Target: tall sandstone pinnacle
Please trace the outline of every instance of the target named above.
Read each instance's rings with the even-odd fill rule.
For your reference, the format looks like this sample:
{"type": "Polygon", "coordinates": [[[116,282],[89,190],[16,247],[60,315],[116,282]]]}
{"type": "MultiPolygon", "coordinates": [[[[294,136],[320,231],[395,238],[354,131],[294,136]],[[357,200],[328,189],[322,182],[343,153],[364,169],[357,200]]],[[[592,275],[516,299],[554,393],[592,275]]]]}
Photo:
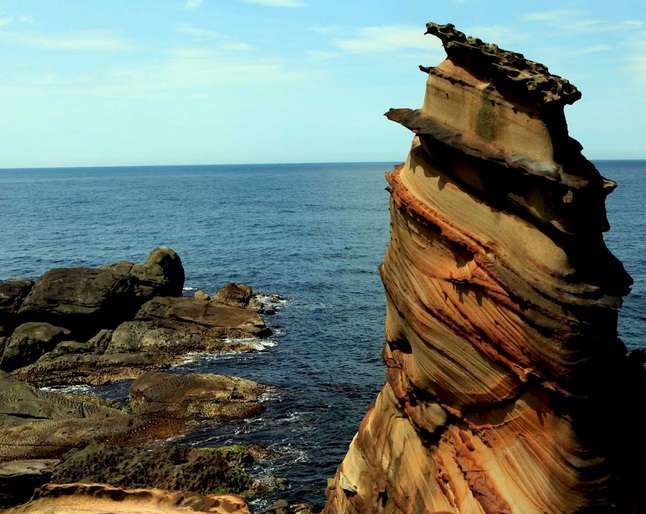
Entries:
{"type": "Polygon", "coordinates": [[[391,109],[386,116],[416,134],[406,162],[387,174],[391,203],[391,238],[380,270],[387,298],[384,357],[388,380],[366,415],[327,493],[326,513],[479,513],[496,514],[646,512],[644,416],[646,379],[640,351],[629,354],[617,335],[618,309],[632,282],[621,263],[607,250],[601,233],[608,229],[604,201],[616,184],[604,178],[581,153],[581,145],[569,136],[563,108],[581,98],[578,90],[563,78],[550,74],[547,67],[458,32],[452,25],[427,24],[427,32],[440,38],[449,57],[436,68],[420,68],[428,74],[423,109],[391,109]]]}

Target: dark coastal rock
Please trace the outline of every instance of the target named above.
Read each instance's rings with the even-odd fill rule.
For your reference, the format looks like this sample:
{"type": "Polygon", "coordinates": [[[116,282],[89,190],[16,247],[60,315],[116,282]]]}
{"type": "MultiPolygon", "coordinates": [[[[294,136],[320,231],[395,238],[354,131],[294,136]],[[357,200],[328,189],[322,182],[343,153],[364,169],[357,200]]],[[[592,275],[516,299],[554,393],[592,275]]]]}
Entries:
{"type": "Polygon", "coordinates": [[[181,296],[185,279],[185,272],[179,255],[171,248],[163,246],[152,250],[145,263],[139,264],[123,261],[105,266],[102,268],[111,270],[123,275],[127,275],[135,278],[134,292],[138,299],[140,304],[156,296],[181,296]]]}
{"type": "Polygon", "coordinates": [[[545,65],[526,59],[522,54],[501,49],[497,45],[484,42],[478,38],[466,36],[463,32],[456,30],[453,24],[426,23],[426,34],[435,35],[441,40],[449,59],[476,74],[490,78],[498,89],[506,93],[513,93],[518,102],[531,100],[540,104],[554,104],[562,107],[567,104],[572,104],[581,98],[581,92],[566,79],[551,73],[545,65]]]}
{"type": "Polygon", "coordinates": [[[184,279],[184,271],[179,257],[171,248],[159,247],[152,252],[144,264],[136,264],[121,262],[99,268],[62,268],[51,270],[38,279],[20,308],[19,315],[22,319],[29,320],[47,321],[65,326],[81,334],[95,333],[101,328],[111,328],[120,322],[131,318],[139,307],[148,300],[159,295],[181,295],[184,279]]]}
{"type": "Polygon", "coordinates": [[[136,378],[147,371],[168,365],[178,361],[180,357],[161,352],[148,351],[150,352],[120,352],[102,354],[88,353],[81,353],[58,355],[53,352],[46,354],[34,363],[14,371],[12,375],[18,379],[37,386],[66,385],[83,384],[102,385],[125,380],[131,380],[136,378]]]}
{"type": "Polygon", "coordinates": [[[253,479],[245,469],[255,461],[252,451],[248,451],[244,446],[238,446],[231,452],[228,447],[213,449],[199,449],[186,446],[159,446],[151,448],[125,448],[102,444],[91,444],[84,448],[73,451],[66,455],[64,461],[55,468],[51,481],[55,483],[108,483],[119,487],[138,488],[155,488],[189,493],[208,494],[213,492],[241,494],[252,487],[253,479]]]}
{"type": "Polygon", "coordinates": [[[191,323],[219,330],[224,337],[263,337],[271,333],[258,313],[251,310],[213,302],[205,302],[187,297],[168,298],[157,297],[143,305],[137,314],[135,319],[141,321],[154,321],[165,327],[172,328],[178,324],[184,329],[184,323],[191,323]]]}
{"type": "Polygon", "coordinates": [[[105,327],[110,327],[132,315],[137,306],[134,300],[134,281],[131,277],[103,269],[85,268],[59,268],[47,272],[38,280],[20,308],[19,315],[24,319],[47,321],[63,325],[83,333],[105,327]]]}
{"type": "Polygon", "coordinates": [[[0,373],[0,380],[0,456],[0,461],[58,458],[71,448],[84,446],[94,438],[107,438],[128,433],[134,429],[133,420],[119,410],[105,405],[97,400],[80,399],[70,395],[38,390],[4,373],[0,373]]]}
{"type": "Polygon", "coordinates": [[[54,468],[60,461],[56,459],[32,459],[30,460],[19,460],[7,462],[0,462],[0,508],[12,505],[16,505],[28,501],[33,494],[34,490],[50,481],[51,476],[54,468]]]}
{"type": "Polygon", "coordinates": [[[6,510],[5,514],[59,514],[73,512],[79,514],[140,514],[144,512],[151,514],[190,514],[190,512],[216,514],[251,514],[242,497],[234,495],[219,495],[215,494],[203,495],[166,491],[158,489],[125,489],[103,484],[89,484],[73,483],[71,484],[48,484],[38,489],[31,501],[23,505],[6,510]]]}
{"type": "Polygon", "coordinates": [[[267,387],[243,378],[209,374],[193,374],[185,375],[157,372],[149,372],[140,377],[130,386],[130,408],[134,414],[148,416],[198,420],[203,419],[240,419],[259,414],[265,409],[259,402],[260,395],[267,391],[267,387]]]}
{"type": "Polygon", "coordinates": [[[249,285],[243,284],[229,283],[214,293],[212,300],[213,302],[220,303],[236,307],[244,308],[247,307],[252,297],[252,289],[249,285]]]}
{"type": "Polygon", "coordinates": [[[290,503],[287,501],[283,499],[277,501],[267,508],[259,512],[259,514],[315,514],[315,509],[311,504],[303,502],[290,503]]]}
{"type": "Polygon", "coordinates": [[[12,280],[0,281],[0,337],[9,336],[18,323],[17,316],[18,311],[22,302],[29,292],[33,285],[33,281],[27,280],[14,279],[12,280]]]}
{"type": "Polygon", "coordinates": [[[23,382],[16,379],[5,372],[0,371],[0,424],[4,426],[23,423],[32,420],[52,420],[67,419],[73,417],[84,417],[92,415],[109,415],[116,414],[120,412],[104,406],[97,402],[90,403],[82,401],[68,395],[63,395],[39,390],[23,382]]]}
{"type": "Polygon", "coordinates": [[[41,322],[29,322],[21,325],[15,329],[12,335],[5,344],[0,367],[4,370],[10,371],[25,366],[34,362],[42,355],[50,351],[61,341],[70,335],[70,331],[64,328],[41,322]]]}
{"type": "Polygon", "coordinates": [[[192,352],[241,352],[257,350],[259,344],[254,338],[267,335],[270,331],[255,311],[222,305],[215,305],[190,298],[156,298],[145,305],[137,316],[148,319],[124,322],[114,330],[102,330],[88,342],[65,341],[37,361],[14,372],[16,377],[37,385],[74,384],[87,383],[97,385],[128,379],[134,379],[149,370],[180,363],[186,355],[192,352]]]}

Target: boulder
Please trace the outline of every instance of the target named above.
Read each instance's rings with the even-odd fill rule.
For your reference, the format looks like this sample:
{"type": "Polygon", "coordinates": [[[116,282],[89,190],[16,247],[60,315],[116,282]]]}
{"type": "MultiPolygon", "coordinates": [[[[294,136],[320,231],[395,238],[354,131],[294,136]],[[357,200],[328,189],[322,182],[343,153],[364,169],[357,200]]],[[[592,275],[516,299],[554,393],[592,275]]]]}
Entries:
{"type": "Polygon", "coordinates": [[[242,378],[210,374],[194,374],[184,375],[171,373],[151,372],[140,376],[131,386],[129,391],[131,411],[137,415],[198,420],[214,418],[221,419],[243,419],[263,412],[264,408],[259,402],[260,395],[268,389],[267,387],[242,378]]]}
{"type": "Polygon", "coordinates": [[[141,305],[155,296],[176,296],[181,295],[184,282],[184,271],[180,258],[171,248],[160,247],[153,250],[144,264],[120,262],[97,268],[62,268],[51,270],[43,275],[34,285],[17,313],[23,320],[46,321],[65,326],[84,336],[90,335],[101,328],[112,328],[120,322],[131,318],[141,305]]]}
{"type": "Polygon", "coordinates": [[[124,275],[129,275],[135,279],[134,291],[141,303],[156,296],[178,296],[182,294],[185,278],[185,272],[179,255],[169,247],[162,246],[154,249],[149,255],[146,261],[140,265],[125,261],[104,266],[104,269],[108,269],[124,275]]]}
{"type": "Polygon", "coordinates": [[[78,332],[86,333],[102,327],[110,327],[131,316],[138,306],[134,296],[134,278],[106,269],[84,268],[58,268],[45,273],[35,284],[20,308],[19,315],[24,319],[50,322],[73,328],[78,332]]]}
{"type": "Polygon", "coordinates": [[[14,279],[12,280],[0,281],[0,337],[6,336],[10,335],[12,331],[18,323],[16,316],[22,302],[29,292],[33,285],[33,281],[29,280],[14,279]]]}
{"type": "Polygon", "coordinates": [[[248,285],[244,284],[228,283],[222,288],[215,292],[212,299],[213,302],[243,308],[247,307],[252,297],[252,288],[248,285]]]}
{"type": "Polygon", "coordinates": [[[2,369],[10,371],[27,365],[33,363],[42,355],[53,349],[56,345],[70,334],[69,330],[46,323],[42,322],[29,322],[21,325],[15,329],[11,337],[6,342],[0,366],[2,369]]]}

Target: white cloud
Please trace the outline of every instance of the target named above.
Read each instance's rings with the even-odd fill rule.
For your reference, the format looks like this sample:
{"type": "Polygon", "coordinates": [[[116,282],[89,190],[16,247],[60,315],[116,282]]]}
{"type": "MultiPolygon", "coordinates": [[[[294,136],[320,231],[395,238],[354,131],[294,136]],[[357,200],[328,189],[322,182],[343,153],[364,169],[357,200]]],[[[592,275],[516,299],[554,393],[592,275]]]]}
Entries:
{"type": "Polygon", "coordinates": [[[0,28],[8,26],[15,23],[28,24],[34,23],[34,19],[32,15],[28,14],[23,14],[15,16],[0,16],[0,28]]]}
{"type": "Polygon", "coordinates": [[[572,9],[557,9],[527,13],[521,17],[521,21],[545,24],[557,28],[559,32],[572,34],[590,32],[609,32],[639,29],[643,27],[643,22],[636,20],[622,20],[617,22],[612,21],[587,18],[586,13],[580,10],[572,9]]]}
{"type": "Polygon", "coordinates": [[[625,69],[625,70],[640,86],[646,86],[646,32],[637,33],[637,37],[629,43],[630,51],[625,69]]]}
{"type": "Polygon", "coordinates": [[[244,3],[245,3],[271,7],[290,8],[294,8],[303,7],[307,4],[300,0],[239,0],[244,3]]]}
{"type": "Polygon", "coordinates": [[[533,22],[544,22],[548,23],[561,22],[566,19],[570,19],[581,15],[581,11],[572,9],[558,9],[554,10],[549,10],[527,13],[520,18],[524,21],[533,22]]]}
{"type": "Polygon", "coordinates": [[[355,36],[333,41],[337,47],[347,51],[360,53],[381,52],[388,52],[404,50],[441,50],[441,45],[438,39],[425,35],[423,30],[416,26],[392,25],[361,27],[355,36]]]}
{"type": "Polygon", "coordinates": [[[229,38],[226,35],[216,31],[201,28],[189,25],[180,25],[176,30],[180,33],[188,35],[196,38],[209,39],[220,39],[229,38]]]}
{"type": "Polygon", "coordinates": [[[217,48],[222,50],[239,51],[250,51],[256,49],[253,45],[247,43],[231,41],[232,42],[221,43],[217,48]]]}
{"type": "Polygon", "coordinates": [[[501,25],[482,25],[480,26],[473,26],[465,29],[465,34],[476,37],[488,42],[499,44],[507,45],[527,39],[527,33],[501,25]]]}
{"type": "Polygon", "coordinates": [[[186,9],[195,9],[199,8],[202,4],[204,0],[185,0],[185,4],[184,4],[186,9]]]}
{"type": "Polygon", "coordinates": [[[231,37],[223,33],[207,29],[196,27],[189,25],[180,25],[176,30],[180,33],[190,36],[197,39],[215,40],[219,42],[215,45],[215,49],[235,51],[249,51],[255,49],[253,45],[246,43],[233,40],[231,37]]]}
{"type": "Polygon", "coordinates": [[[611,51],[613,48],[612,46],[605,44],[598,44],[600,45],[595,45],[579,49],[574,50],[570,55],[578,56],[611,51]]]}
{"type": "Polygon", "coordinates": [[[58,34],[47,34],[31,32],[5,31],[0,31],[0,41],[16,45],[55,50],[75,50],[98,51],[119,51],[126,50],[129,46],[128,41],[116,35],[112,32],[108,30],[85,30],[58,34]]]}
{"type": "Polygon", "coordinates": [[[243,88],[252,85],[264,84],[268,85],[288,83],[311,78],[311,73],[289,70],[283,61],[269,57],[240,57],[238,53],[228,54],[217,48],[208,50],[190,47],[171,50],[159,59],[82,75],[33,70],[3,76],[0,93],[7,95],[41,91],[45,85],[49,94],[74,97],[133,98],[147,99],[158,96],[174,95],[178,93],[196,95],[207,94],[212,96],[219,87],[231,91],[232,86],[243,88]]]}
{"type": "Polygon", "coordinates": [[[337,52],[317,50],[310,50],[305,53],[309,58],[313,60],[320,61],[330,60],[339,56],[337,52]]]}
{"type": "Polygon", "coordinates": [[[338,33],[340,30],[340,26],[331,25],[329,26],[320,26],[310,27],[306,30],[322,35],[328,35],[338,33]]]}

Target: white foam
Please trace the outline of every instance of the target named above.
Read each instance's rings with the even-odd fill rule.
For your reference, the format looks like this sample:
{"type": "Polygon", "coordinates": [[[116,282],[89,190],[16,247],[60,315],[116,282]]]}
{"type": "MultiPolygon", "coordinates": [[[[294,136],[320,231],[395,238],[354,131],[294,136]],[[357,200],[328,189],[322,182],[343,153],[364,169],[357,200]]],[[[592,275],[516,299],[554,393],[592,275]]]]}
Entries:
{"type": "Polygon", "coordinates": [[[254,295],[254,299],[265,309],[273,309],[277,311],[281,309],[288,304],[288,300],[275,293],[258,293],[254,295]]]}
{"type": "Polygon", "coordinates": [[[92,395],[94,394],[94,390],[93,386],[86,384],[78,384],[76,385],[50,386],[41,387],[40,390],[47,392],[55,392],[60,393],[75,394],[92,395]]]}
{"type": "Polygon", "coordinates": [[[238,345],[247,346],[251,350],[262,351],[276,346],[277,342],[271,339],[263,339],[251,337],[247,338],[229,338],[227,337],[224,342],[231,345],[238,345]]]}
{"type": "Polygon", "coordinates": [[[202,362],[210,362],[233,358],[248,351],[254,351],[261,352],[276,346],[278,343],[271,339],[252,338],[227,338],[223,341],[231,346],[244,347],[240,350],[226,350],[214,352],[207,352],[203,351],[193,352],[189,352],[183,355],[180,362],[173,367],[202,362]]]}

